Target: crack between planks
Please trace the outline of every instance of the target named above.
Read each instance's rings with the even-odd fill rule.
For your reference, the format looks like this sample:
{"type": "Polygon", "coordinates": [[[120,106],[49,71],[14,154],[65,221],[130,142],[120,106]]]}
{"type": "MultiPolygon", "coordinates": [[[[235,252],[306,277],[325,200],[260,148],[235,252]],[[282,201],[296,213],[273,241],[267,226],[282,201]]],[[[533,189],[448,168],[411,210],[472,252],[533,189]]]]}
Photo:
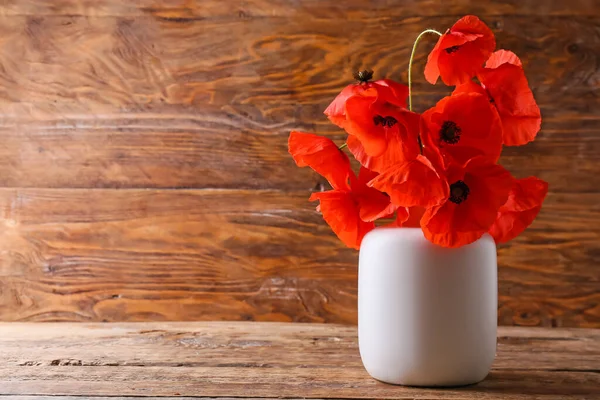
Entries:
{"type": "MultiPolygon", "coordinates": [[[[339,367],[333,366],[301,365],[282,365],[263,363],[227,363],[212,365],[204,363],[177,363],[173,364],[165,363],[154,363],[150,364],[134,363],[108,363],[84,362],[80,360],[68,360],[54,360],[49,363],[40,363],[29,361],[18,364],[14,367],[54,367],[58,368],[73,367],[108,367],[127,368],[131,367],[135,368],[144,367],[152,368],[156,367],[177,368],[185,369],[186,368],[249,368],[272,369],[286,370],[287,369],[311,369],[317,367],[324,369],[339,369],[339,367]]],[[[585,369],[553,368],[492,368],[491,372],[504,372],[508,371],[529,372],[541,372],[550,373],[555,372],[559,373],[563,372],[574,373],[589,373],[600,374],[600,369],[589,368],[585,369]]],[[[341,369],[362,369],[362,367],[344,367],[341,369]]]]}

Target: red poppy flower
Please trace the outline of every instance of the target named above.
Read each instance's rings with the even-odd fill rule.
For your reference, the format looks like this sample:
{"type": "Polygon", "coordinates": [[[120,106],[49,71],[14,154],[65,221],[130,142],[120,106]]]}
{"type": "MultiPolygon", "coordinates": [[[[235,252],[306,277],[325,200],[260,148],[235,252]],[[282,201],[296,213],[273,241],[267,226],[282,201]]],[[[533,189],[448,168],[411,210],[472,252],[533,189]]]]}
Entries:
{"type": "Polygon", "coordinates": [[[495,38],[491,30],[478,18],[474,16],[465,16],[458,21],[445,33],[439,39],[429,56],[425,69],[425,77],[428,82],[435,84],[440,76],[446,85],[452,86],[466,82],[474,77],[485,61],[490,57],[496,46],[495,38]]]}
{"type": "Polygon", "coordinates": [[[443,203],[427,210],[420,221],[425,237],[435,244],[445,247],[458,247],[474,242],[490,229],[496,218],[499,208],[506,202],[512,183],[512,178],[509,172],[499,165],[490,163],[486,158],[478,157],[467,162],[467,164],[461,167],[455,164],[450,165],[447,171],[446,176],[449,186],[449,196],[443,203]]]}
{"type": "Polygon", "coordinates": [[[326,178],[333,188],[346,190],[350,190],[349,181],[350,177],[353,176],[348,156],[342,151],[338,147],[331,139],[313,134],[294,131],[289,136],[288,144],[289,152],[292,156],[299,167],[303,167],[308,166],[321,175],[326,178]]]}
{"type": "Polygon", "coordinates": [[[423,125],[422,136],[425,149],[437,148],[444,159],[444,164],[450,161],[463,164],[470,159],[479,156],[483,156],[493,163],[497,162],[502,150],[502,128],[498,114],[486,97],[478,93],[462,93],[446,97],[439,101],[436,106],[426,111],[422,116],[423,125]]]}
{"type": "Polygon", "coordinates": [[[408,87],[404,85],[388,79],[384,79],[373,82],[359,83],[351,84],[345,87],[326,109],[324,112],[333,123],[344,129],[344,125],[346,120],[346,104],[347,100],[355,96],[365,97],[370,99],[374,102],[389,103],[401,108],[406,108],[406,100],[408,96],[408,87]]]}
{"type": "Polygon", "coordinates": [[[497,243],[502,243],[510,241],[522,233],[536,218],[541,208],[548,191],[548,183],[535,177],[530,177],[518,180],[514,180],[513,186],[509,193],[508,200],[498,211],[496,220],[489,231],[497,243]]]}
{"type": "MultiPolygon", "coordinates": [[[[382,172],[391,166],[397,164],[416,158],[419,153],[419,149],[418,138],[420,126],[420,115],[406,110],[393,111],[397,122],[397,129],[389,130],[383,134],[386,135],[386,148],[383,153],[377,156],[372,156],[367,153],[360,139],[356,136],[350,135],[347,140],[348,148],[353,155],[364,167],[377,172],[382,172]]],[[[365,121],[365,125],[369,126],[369,121],[365,121]]]]}
{"type": "Polygon", "coordinates": [[[444,178],[440,177],[428,159],[421,155],[419,155],[413,160],[398,164],[390,168],[372,180],[369,185],[389,195],[393,204],[403,207],[432,207],[439,204],[443,201],[448,198],[448,185],[444,178]]]}
{"type": "Polygon", "coordinates": [[[496,108],[501,119],[503,130],[503,143],[510,146],[523,145],[535,139],[541,125],[541,114],[527,80],[519,59],[513,52],[501,50],[494,53],[483,69],[477,73],[481,85],[470,81],[457,87],[453,94],[471,92],[484,93],[496,108]]]}
{"type": "Polygon", "coordinates": [[[377,82],[350,85],[343,90],[326,109],[325,113],[332,122],[344,129],[351,135],[355,135],[361,142],[367,153],[372,156],[379,156],[384,152],[387,146],[388,136],[394,134],[399,130],[398,121],[403,117],[402,111],[406,106],[406,98],[408,94],[407,86],[388,80],[375,81],[377,82]]]}
{"type": "Polygon", "coordinates": [[[352,177],[351,190],[335,190],[324,192],[313,193],[309,200],[312,201],[319,200],[320,204],[317,209],[321,212],[325,220],[340,239],[349,247],[358,249],[363,238],[369,231],[375,228],[374,221],[394,213],[398,207],[392,204],[388,196],[366,185],[368,181],[374,178],[377,174],[362,167],[358,177],[352,177]]]}

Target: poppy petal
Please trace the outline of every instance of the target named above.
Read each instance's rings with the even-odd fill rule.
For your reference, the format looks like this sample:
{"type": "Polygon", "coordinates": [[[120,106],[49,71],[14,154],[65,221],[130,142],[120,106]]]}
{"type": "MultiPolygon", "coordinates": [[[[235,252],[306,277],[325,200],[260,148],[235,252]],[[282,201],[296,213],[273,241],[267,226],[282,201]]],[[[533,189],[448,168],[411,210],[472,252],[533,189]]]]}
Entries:
{"type": "Polygon", "coordinates": [[[393,219],[393,221],[387,224],[383,225],[383,227],[388,228],[398,228],[403,227],[405,222],[409,219],[409,209],[404,207],[399,207],[396,211],[395,215],[392,215],[393,219]]]}
{"type": "Polygon", "coordinates": [[[375,102],[378,96],[376,86],[375,88],[371,82],[366,84],[351,84],[345,87],[336,97],[323,113],[327,115],[331,122],[343,129],[345,129],[346,119],[346,102],[353,97],[358,96],[371,99],[371,102],[375,102]]]}
{"type": "Polygon", "coordinates": [[[457,205],[447,202],[442,205],[427,210],[421,220],[421,226],[425,237],[431,242],[437,245],[448,248],[455,248],[472,243],[480,238],[486,233],[486,230],[460,231],[454,229],[450,222],[454,216],[457,205]]]}
{"type": "Polygon", "coordinates": [[[528,83],[522,68],[513,64],[505,63],[494,69],[486,68],[479,72],[479,78],[493,100],[502,121],[504,144],[512,146],[523,145],[535,139],[541,125],[541,114],[528,83]]]}
{"type": "Polygon", "coordinates": [[[481,64],[479,60],[485,59],[486,55],[482,55],[481,50],[477,42],[468,42],[459,47],[455,52],[449,53],[445,51],[440,52],[438,63],[441,77],[443,82],[448,86],[453,86],[470,81],[477,73],[481,68],[481,64]],[[478,60],[477,64],[472,60],[478,60]]]}
{"type": "Polygon", "coordinates": [[[384,218],[395,212],[398,206],[391,203],[390,197],[379,191],[368,186],[367,183],[378,176],[378,173],[363,167],[360,168],[358,179],[352,182],[352,192],[358,205],[360,218],[364,221],[370,222],[382,218],[384,218]]]}
{"type": "Polygon", "coordinates": [[[499,50],[494,52],[486,62],[485,67],[493,69],[498,67],[503,64],[507,63],[515,65],[521,67],[522,63],[517,55],[511,51],[503,50],[499,50]]]}
{"type": "Polygon", "coordinates": [[[535,177],[530,177],[518,180],[515,180],[507,201],[498,211],[496,220],[489,231],[497,243],[504,243],[513,239],[519,235],[534,221],[542,207],[542,204],[548,192],[548,183],[535,177]]]}
{"type": "Polygon", "coordinates": [[[348,149],[353,155],[364,167],[377,172],[381,172],[394,165],[416,158],[419,153],[419,146],[418,139],[419,131],[420,115],[406,110],[394,111],[391,116],[395,118],[398,125],[397,129],[388,130],[387,135],[387,142],[385,151],[377,156],[372,156],[367,153],[361,141],[356,136],[350,135],[347,140],[348,149]]]}
{"type": "Polygon", "coordinates": [[[367,185],[372,179],[376,178],[379,174],[375,171],[369,169],[365,167],[361,167],[359,171],[358,178],[358,184],[353,186],[353,190],[356,186],[357,187],[361,189],[365,187],[369,187],[367,185]]]}
{"type": "Polygon", "coordinates": [[[288,146],[289,152],[298,166],[303,167],[308,166],[321,175],[326,178],[334,189],[350,189],[348,181],[353,174],[348,157],[331,139],[321,136],[309,133],[294,131],[289,135],[288,146]]]}
{"type": "Polygon", "coordinates": [[[470,15],[462,18],[458,21],[445,33],[439,39],[429,56],[425,70],[425,76],[428,82],[434,85],[440,76],[446,85],[452,86],[467,82],[474,77],[483,64],[491,55],[496,45],[493,33],[479,18],[470,15]]]}
{"type": "Polygon", "coordinates": [[[489,164],[488,161],[481,158],[477,158],[470,161],[464,177],[464,182],[470,187],[470,195],[464,205],[465,213],[468,217],[461,225],[465,230],[470,229],[476,230],[483,229],[487,231],[495,219],[496,213],[499,209],[507,200],[509,191],[512,185],[512,177],[509,172],[500,165],[496,164],[489,164]]]}
{"type": "Polygon", "coordinates": [[[388,216],[396,211],[400,207],[390,202],[390,198],[375,190],[369,194],[365,193],[361,195],[356,196],[359,206],[359,215],[360,219],[366,222],[371,222],[388,216]]]}
{"type": "Polygon", "coordinates": [[[486,90],[479,84],[471,80],[467,82],[456,86],[453,92],[452,91],[452,95],[456,95],[462,93],[477,93],[483,95],[487,97],[489,96],[486,90]]]}
{"type": "Polygon", "coordinates": [[[363,238],[371,230],[375,228],[374,222],[366,222],[360,219],[358,206],[351,192],[334,190],[323,192],[313,193],[310,198],[310,201],[320,200],[319,209],[322,214],[324,219],[342,242],[350,248],[359,249],[363,238]]]}
{"type": "Polygon", "coordinates": [[[404,142],[409,147],[401,150],[403,154],[418,148],[417,136],[419,115],[402,109],[387,103],[372,103],[367,99],[356,96],[346,101],[346,115],[347,121],[345,129],[349,135],[355,136],[361,143],[366,154],[371,157],[380,157],[386,150],[390,141],[395,145],[404,146],[404,142]]]}
{"type": "Polygon", "coordinates": [[[371,102],[365,99],[357,97],[353,97],[346,102],[347,121],[344,129],[350,135],[357,137],[362,144],[366,153],[372,156],[380,156],[385,150],[387,146],[387,125],[375,124],[374,119],[375,112],[371,110],[371,102]]]}
{"type": "Polygon", "coordinates": [[[426,210],[424,207],[409,207],[408,210],[408,215],[402,223],[401,227],[411,227],[415,228],[420,227],[420,222],[426,210]]]}
{"type": "Polygon", "coordinates": [[[440,177],[428,159],[421,155],[415,159],[392,167],[378,176],[370,182],[371,186],[381,191],[386,193],[390,196],[392,203],[402,207],[413,207],[417,206],[426,207],[431,207],[437,205],[448,197],[448,183],[441,177],[440,177]]]}
{"type": "Polygon", "coordinates": [[[430,84],[435,85],[440,75],[439,64],[439,59],[442,39],[440,38],[428,56],[427,62],[425,66],[424,73],[425,78],[430,84]]]}
{"type": "Polygon", "coordinates": [[[373,83],[380,85],[378,100],[389,103],[401,108],[407,108],[407,100],[409,92],[408,90],[408,86],[394,81],[389,79],[382,79],[373,83]],[[387,87],[391,90],[389,92],[383,89],[383,87],[387,87]]]}

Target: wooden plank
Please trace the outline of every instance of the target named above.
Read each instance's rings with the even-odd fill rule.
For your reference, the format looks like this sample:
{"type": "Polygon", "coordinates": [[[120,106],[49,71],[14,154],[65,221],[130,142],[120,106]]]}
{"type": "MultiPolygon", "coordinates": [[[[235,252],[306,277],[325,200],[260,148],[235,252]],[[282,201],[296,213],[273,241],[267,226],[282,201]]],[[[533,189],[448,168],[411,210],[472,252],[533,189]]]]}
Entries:
{"type": "MultiPolygon", "coordinates": [[[[0,206],[5,225],[0,232],[0,320],[62,321],[235,320],[302,321],[356,323],[356,275],[357,253],[342,246],[307,200],[310,192],[245,191],[239,190],[94,190],[0,189],[0,206]]],[[[537,221],[520,238],[499,249],[500,322],[504,324],[600,327],[600,296],[596,266],[599,242],[600,212],[598,194],[551,194],[537,221]]]]}
{"type": "Polygon", "coordinates": [[[364,18],[374,13],[388,17],[408,17],[420,15],[464,15],[469,13],[479,15],[594,15],[594,0],[574,0],[569,2],[554,0],[541,3],[534,0],[514,1],[495,1],[483,3],[473,3],[467,0],[455,0],[451,2],[439,0],[379,0],[367,2],[356,0],[348,0],[341,4],[335,1],[303,0],[228,0],[226,8],[219,0],[190,1],[186,0],[137,0],[133,2],[124,2],[117,0],[5,0],[0,7],[0,15],[74,15],[97,16],[149,16],[184,19],[217,18],[291,17],[304,18],[336,18],[347,15],[351,18],[364,18]]]}
{"type": "MultiPolygon", "coordinates": [[[[431,399],[532,399],[597,399],[600,380],[597,373],[592,372],[532,371],[502,371],[492,372],[487,379],[475,387],[448,389],[399,388],[372,380],[363,369],[334,369],[318,368],[310,369],[298,368],[281,371],[271,369],[229,368],[201,368],[130,367],[114,371],[109,368],[98,367],[49,369],[45,367],[30,367],[18,370],[7,380],[0,381],[3,393],[12,394],[55,394],[62,395],[73,393],[83,396],[109,395],[116,392],[118,396],[174,396],[177,392],[188,397],[200,392],[202,397],[217,397],[236,396],[270,398],[288,397],[362,399],[414,399],[416,395],[431,399]],[[30,380],[32,376],[41,376],[40,380],[30,380]]],[[[10,370],[0,368],[0,375],[8,375],[10,370]]]]}
{"type": "MultiPolygon", "coordinates": [[[[326,181],[310,170],[297,168],[287,152],[287,134],[293,127],[292,123],[286,123],[284,128],[253,128],[234,118],[228,119],[226,113],[216,112],[210,116],[196,117],[194,121],[166,120],[163,127],[154,127],[151,119],[121,119],[106,121],[70,121],[68,127],[62,123],[0,128],[0,185],[6,187],[142,188],[147,187],[172,188],[217,188],[303,190],[327,186],[326,181]],[[216,116],[224,122],[217,127],[213,120],[216,116]],[[136,125],[129,128],[119,127],[128,123],[136,125]]],[[[583,122],[576,123],[580,128],[566,130],[566,124],[547,122],[548,128],[538,140],[525,147],[505,149],[501,162],[518,177],[535,175],[550,182],[550,191],[558,193],[575,193],[598,192],[600,185],[597,155],[600,150],[600,137],[583,122]]],[[[335,131],[325,133],[341,144],[346,137],[335,131]]]]}
{"type": "MultiPolygon", "coordinates": [[[[0,63],[5,70],[0,76],[0,104],[4,113],[0,123],[0,185],[14,187],[114,187],[308,189],[323,183],[313,173],[296,170],[286,151],[286,136],[291,129],[314,130],[341,138],[338,129],[328,124],[321,111],[350,78],[352,70],[365,66],[376,68],[378,75],[406,80],[406,64],[412,40],[424,26],[448,26],[455,17],[431,17],[384,21],[354,20],[337,23],[319,19],[309,21],[291,17],[211,22],[199,19],[186,23],[156,19],[10,16],[0,18],[0,63]],[[389,37],[399,38],[390,44],[389,37]]],[[[497,20],[498,41],[522,55],[533,87],[546,119],[539,140],[521,149],[507,149],[507,166],[522,175],[537,174],[549,181],[554,192],[595,192],[600,184],[597,171],[598,136],[596,63],[600,48],[597,32],[599,18],[514,17],[497,20]]],[[[426,85],[421,76],[416,79],[415,105],[420,111],[448,91],[446,87],[426,85]]],[[[422,70],[429,43],[419,53],[416,71],[422,70]]]]}
{"type": "MultiPolygon", "coordinates": [[[[4,357],[1,365],[7,367],[97,366],[102,367],[118,366],[157,367],[242,367],[273,368],[296,367],[299,357],[306,357],[302,364],[302,368],[360,368],[360,358],[356,350],[356,328],[351,326],[327,324],[224,322],[162,322],[97,324],[91,323],[0,323],[0,331],[3,336],[0,342],[4,357]],[[286,350],[297,356],[259,359],[266,352],[286,350]],[[137,356],[131,360],[132,349],[137,356]],[[40,354],[41,346],[48,350],[40,354]]],[[[494,366],[494,370],[569,371],[573,372],[593,370],[599,368],[600,331],[592,329],[498,327],[498,356],[494,366]]]]}
{"type": "MultiPolygon", "coordinates": [[[[0,58],[5,69],[2,80],[6,116],[64,117],[81,114],[100,116],[110,112],[137,111],[149,114],[172,114],[175,110],[193,115],[206,106],[253,105],[266,113],[261,117],[270,124],[278,122],[282,112],[294,108],[296,119],[318,112],[351,80],[353,70],[366,67],[375,69],[377,77],[388,77],[405,81],[410,48],[417,34],[426,27],[445,29],[455,22],[455,17],[435,16],[384,21],[306,20],[295,18],[276,18],[211,22],[201,20],[182,23],[157,19],[124,18],[32,17],[0,17],[0,58]]],[[[596,64],[600,45],[597,32],[600,18],[525,17],[514,16],[488,20],[496,33],[499,46],[513,50],[522,58],[532,86],[545,110],[562,112],[545,114],[552,118],[563,116],[594,118],[596,64]]],[[[439,94],[448,92],[448,88],[426,84],[420,72],[415,79],[415,91],[439,94]]],[[[434,39],[423,42],[414,71],[422,71],[427,52],[433,45],[434,39]]]]}
{"type": "Polygon", "coordinates": [[[439,390],[410,388],[387,385],[371,379],[363,369],[358,352],[355,328],[335,325],[212,322],[204,323],[87,324],[0,324],[0,349],[3,355],[0,365],[0,395],[117,396],[176,396],[227,397],[378,398],[409,399],[418,398],[443,399],[520,399],[597,398],[600,394],[600,376],[598,372],[600,352],[600,337],[597,330],[536,329],[503,327],[499,329],[498,356],[490,375],[484,382],[470,387],[439,390]]]}

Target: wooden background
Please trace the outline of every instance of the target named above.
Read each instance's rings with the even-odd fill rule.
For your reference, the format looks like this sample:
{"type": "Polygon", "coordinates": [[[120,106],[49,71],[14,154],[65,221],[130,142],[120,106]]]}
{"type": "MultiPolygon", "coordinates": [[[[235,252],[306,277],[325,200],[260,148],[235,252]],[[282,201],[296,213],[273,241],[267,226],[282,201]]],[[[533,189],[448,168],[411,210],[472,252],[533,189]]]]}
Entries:
{"type": "MultiPolygon", "coordinates": [[[[593,0],[523,0],[476,2],[469,0],[202,0],[192,1],[172,0],[3,0],[0,11],[0,321],[270,320],[356,323],[356,251],[343,248],[307,200],[311,191],[323,189],[324,181],[307,169],[297,169],[286,151],[289,130],[317,131],[342,142],[343,134],[327,122],[321,111],[351,79],[352,70],[374,68],[377,76],[405,81],[410,45],[420,31],[427,28],[445,29],[466,12],[481,16],[496,33],[499,45],[519,53],[544,117],[543,130],[534,143],[521,148],[507,148],[501,162],[519,177],[534,174],[550,182],[550,194],[538,219],[523,236],[499,248],[500,324],[600,328],[600,2],[593,0]]],[[[447,87],[426,85],[422,73],[425,57],[433,45],[433,38],[420,47],[415,71],[416,109],[422,111],[448,92],[447,87]]]]}

